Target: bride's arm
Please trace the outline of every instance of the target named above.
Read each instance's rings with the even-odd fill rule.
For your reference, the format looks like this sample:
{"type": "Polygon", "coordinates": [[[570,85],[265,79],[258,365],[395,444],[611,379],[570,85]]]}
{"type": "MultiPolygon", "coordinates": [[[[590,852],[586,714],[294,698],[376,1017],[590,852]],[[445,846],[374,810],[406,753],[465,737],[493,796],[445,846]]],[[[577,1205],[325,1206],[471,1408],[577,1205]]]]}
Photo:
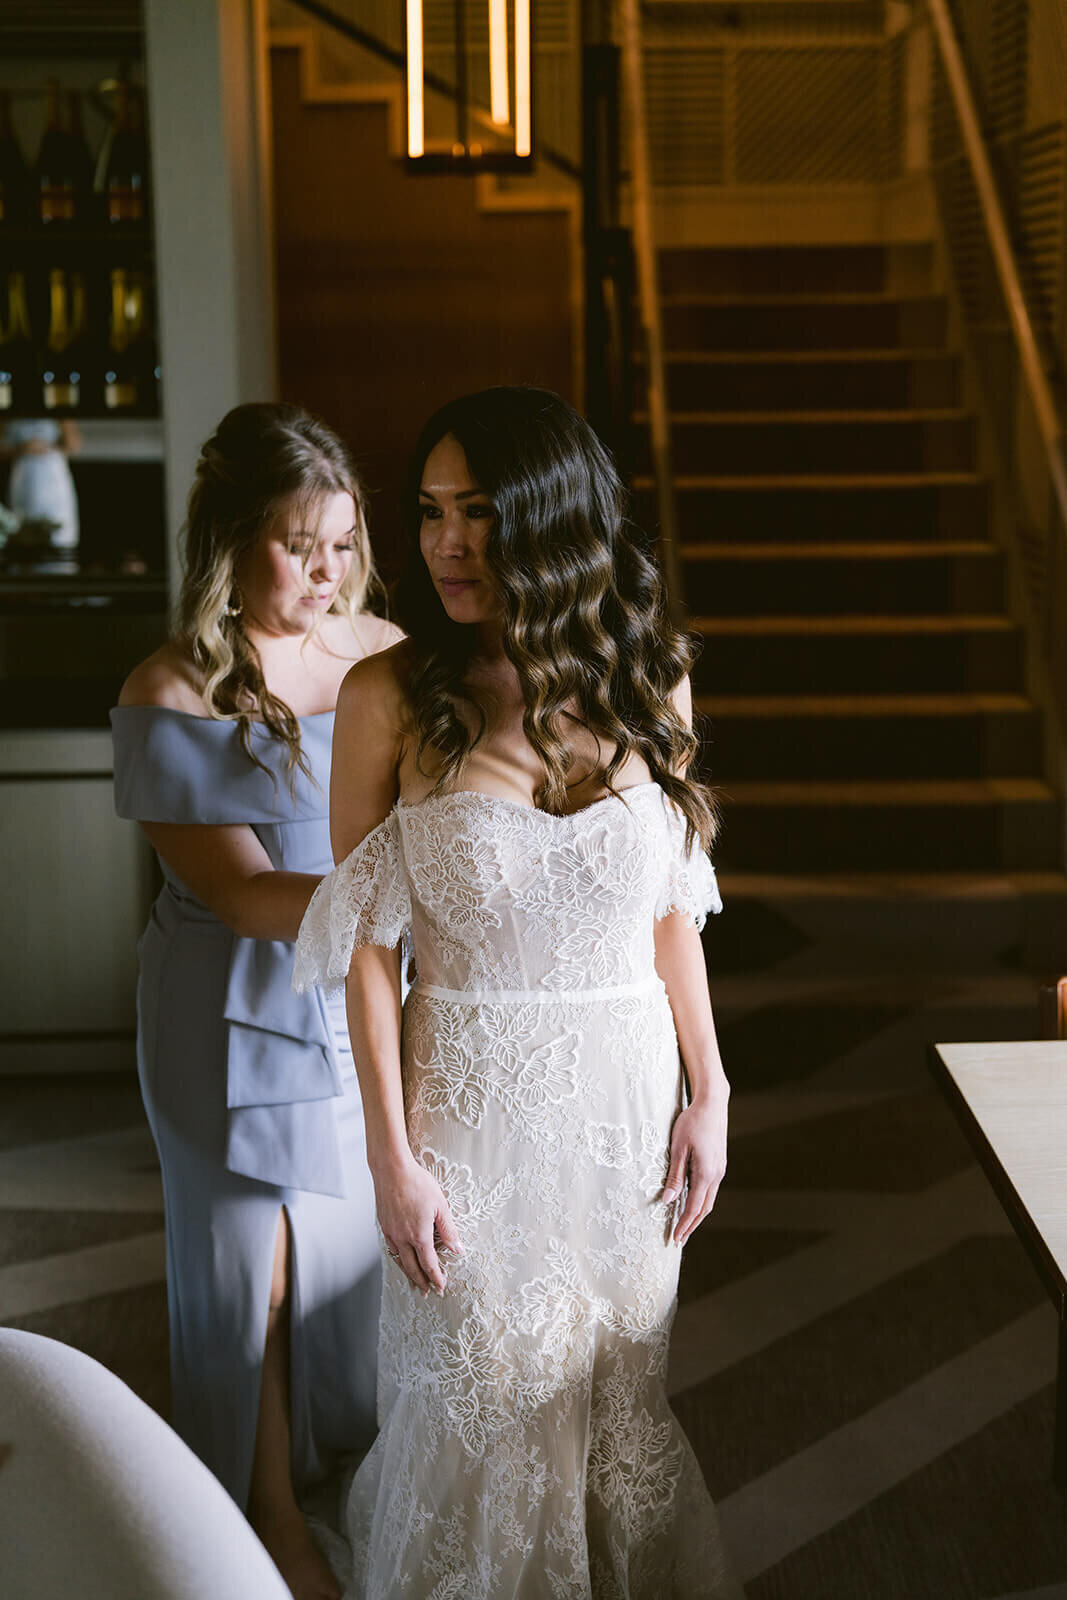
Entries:
{"type": "MultiPolygon", "coordinates": [[[[690,1103],[677,1117],[672,1130],[670,1164],[662,1198],[669,1202],[677,1198],[688,1179],[688,1195],[674,1232],[675,1241],[683,1244],[713,1207],[726,1167],[728,1084],[719,1052],[700,934],[690,918],[678,910],[658,921],[655,928],[655,963],[671,1004],[680,1052],[689,1087],[690,1103]]],[[[685,677],[673,697],[676,709],[690,726],[692,711],[690,683],[685,677]]]]}
{"type": "Polygon", "coordinates": [[[688,1195],[673,1236],[682,1244],[712,1209],[726,1168],[727,1106],[730,1090],[719,1054],[700,936],[692,922],[681,912],[674,912],[657,923],[655,934],[656,967],[667,991],[690,1092],[690,1103],[677,1117],[672,1130],[670,1163],[663,1200],[674,1201],[688,1178],[688,1195]]]}
{"type": "MultiPolygon", "coordinates": [[[[388,1248],[416,1289],[443,1294],[446,1277],[436,1246],[462,1250],[442,1191],[434,1178],[414,1159],[407,1137],[401,1069],[401,992],[399,951],[364,944],[354,950],[346,984],[346,1005],[350,1037],[364,1109],[367,1157],[375,1188],[378,1217],[388,1248]]],[[[333,745],[330,804],[331,838],[335,860],[341,861],[388,815],[397,799],[403,703],[392,650],[358,663],[345,678],[338,700],[333,745]]]]}

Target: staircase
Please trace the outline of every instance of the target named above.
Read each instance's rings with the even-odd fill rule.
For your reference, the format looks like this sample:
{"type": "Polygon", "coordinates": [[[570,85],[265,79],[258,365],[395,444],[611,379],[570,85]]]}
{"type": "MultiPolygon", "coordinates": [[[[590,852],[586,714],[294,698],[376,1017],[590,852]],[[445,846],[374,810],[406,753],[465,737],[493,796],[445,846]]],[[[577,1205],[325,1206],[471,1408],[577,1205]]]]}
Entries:
{"type": "MultiPolygon", "coordinates": [[[[930,287],[930,251],[851,246],[666,250],[660,256],[660,275],[685,599],[703,649],[693,677],[698,709],[709,719],[708,766],[723,791],[725,821],[719,855],[741,888],[756,892],[767,875],[816,875],[830,893],[836,875],[967,875],[1012,874],[1015,888],[1060,889],[1059,801],[1043,777],[1041,714],[1025,693],[1021,632],[1005,611],[1003,562],[989,531],[989,488],[976,470],[975,418],[960,406],[960,359],[946,344],[947,305],[930,287]]],[[[641,514],[651,520],[651,479],[637,478],[641,514]]]]}

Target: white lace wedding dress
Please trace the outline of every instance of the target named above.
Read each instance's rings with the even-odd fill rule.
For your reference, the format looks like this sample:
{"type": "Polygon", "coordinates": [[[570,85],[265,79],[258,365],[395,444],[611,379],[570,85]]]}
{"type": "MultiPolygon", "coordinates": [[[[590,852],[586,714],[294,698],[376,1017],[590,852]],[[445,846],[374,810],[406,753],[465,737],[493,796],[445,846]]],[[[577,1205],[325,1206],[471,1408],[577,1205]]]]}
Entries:
{"type": "Polygon", "coordinates": [[[683,823],[651,782],[562,817],[468,790],[396,808],[318,888],[300,932],[295,983],[342,983],[354,944],[394,945],[411,930],[419,976],[403,1012],[403,1071],[410,1145],[445,1190],[466,1254],[449,1264],[446,1295],[421,1298],[387,1259],[380,1337],[379,1438],[353,1481],[345,1513],[353,1567],[345,1575],[349,1600],[716,1600],[742,1592],[725,1568],[713,1508],[692,1453],[668,1406],[663,1385],[681,1253],[669,1236],[678,1207],[661,1203],[671,1126],[682,1101],[683,1084],[671,1011],[653,962],[654,919],[677,909],[698,922],[720,906],[712,869],[700,850],[685,853],[683,823]]]}

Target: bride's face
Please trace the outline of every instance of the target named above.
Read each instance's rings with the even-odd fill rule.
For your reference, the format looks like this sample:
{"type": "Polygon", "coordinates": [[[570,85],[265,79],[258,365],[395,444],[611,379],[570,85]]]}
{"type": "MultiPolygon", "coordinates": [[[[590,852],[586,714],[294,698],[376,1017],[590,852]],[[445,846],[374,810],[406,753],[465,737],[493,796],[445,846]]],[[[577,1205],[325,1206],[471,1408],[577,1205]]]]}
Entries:
{"type": "Polygon", "coordinates": [[[420,489],[420,549],[435,587],[449,617],[457,623],[472,624],[498,621],[501,603],[485,555],[494,515],[493,505],[472,476],[464,451],[456,439],[448,434],[434,448],[426,459],[420,489]]]}

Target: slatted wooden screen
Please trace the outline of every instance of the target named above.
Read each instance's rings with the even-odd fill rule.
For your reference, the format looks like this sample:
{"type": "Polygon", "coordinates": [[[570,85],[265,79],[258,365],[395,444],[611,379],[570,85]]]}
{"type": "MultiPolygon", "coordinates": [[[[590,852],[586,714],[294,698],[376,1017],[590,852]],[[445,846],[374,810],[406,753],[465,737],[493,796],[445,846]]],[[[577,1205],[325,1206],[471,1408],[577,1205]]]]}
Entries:
{"type": "Polygon", "coordinates": [[[698,0],[651,0],[644,10],[646,87],[654,185],[660,190],[741,185],[803,185],[877,182],[899,171],[903,97],[900,40],[887,32],[884,0],[774,0],[728,5],[698,0]]]}

